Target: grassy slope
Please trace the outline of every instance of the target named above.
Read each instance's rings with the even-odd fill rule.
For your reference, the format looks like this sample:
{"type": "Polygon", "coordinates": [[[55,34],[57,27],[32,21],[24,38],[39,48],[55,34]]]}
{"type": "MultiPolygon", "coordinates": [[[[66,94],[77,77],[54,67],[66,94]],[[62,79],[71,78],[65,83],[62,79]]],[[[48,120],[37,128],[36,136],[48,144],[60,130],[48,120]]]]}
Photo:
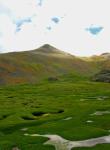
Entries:
{"type": "Polygon", "coordinates": [[[49,45],[44,45],[44,46],[36,50],[24,52],[17,52],[5,54],[1,54],[0,57],[0,84],[8,84],[25,83],[34,83],[40,81],[41,79],[45,79],[52,76],[58,76],[71,73],[77,75],[75,74],[79,74],[82,76],[88,76],[94,74],[96,71],[97,73],[97,67],[90,62],[87,62],[81,59],[61,51],[60,51],[53,47],[49,45]]]}
{"type": "MultiPolygon", "coordinates": [[[[54,150],[54,148],[50,146],[44,146],[43,144],[46,139],[39,137],[26,137],[22,135],[27,132],[30,133],[49,134],[57,134],[67,139],[74,140],[78,140],[85,139],[107,135],[109,134],[108,130],[110,130],[110,114],[106,114],[102,116],[93,116],[89,115],[96,111],[100,111],[105,110],[110,111],[110,84],[102,83],[97,83],[88,81],[88,77],[96,72],[101,69],[102,64],[104,64],[106,60],[102,61],[99,57],[94,59],[84,60],[80,59],[58,50],[48,45],[46,45],[37,50],[27,52],[13,53],[4,54],[0,55],[0,83],[5,84],[10,83],[14,85],[9,85],[4,87],[0,87],[0,150],[11,150],[13,146],[17,145],[21,150],[54,150]],[[48,82],[47,78],[51,76],[58,76],[60,80],[53,82],[48,82]],[[33,115],[33,112],[43,112],[46,114],[39,117],[33,115]],[[24,83],[34,83],[40,81],[40,79],[44,79],[41,83],[37,84],[23,84],[24,83]],[[68,117],[73,117],[72,119],[67,121],[63,120],[68,117]],[[93,123],[87,123],[86,120],[93,120],[93,123]],[[22,128],[28,128],[28,131],[21,131],[22,128]],[[57,112],[64,110],[63,114],[57,112]],[[15,85],[16,83],[23,83],[20,85],[15,85]],[[100,100],[100,98],[104,98],[104,100],[100,100]]],[[[79,150],[110,150],[110,144],[102,144],[104,145],[99,145],[92,148],[76,148],[79,150]]]]}
{"type": "MultiPolygon", "coordinates": [[[[0,119],[1,117],[0,124],[0,146],[1,150],[10,150],[15,144],[22,150],[54,150],[54,148],[50,146],[43,146],[43,142],[47,139],[39,137],[26,137],[22,135],[25,133],[30,133],[49,134],[47,133],[53,134],[57,134],[67,139],[74,140],[78,140],[108,135],[108,130],[110,130],[110,114],[106,114],[102,116],[91,116],[89,115],[99,110],[106,110],[110,111],[110,84],[90,82],[86,80],[84,81],[76,81],[76,83],[71,75],[66,77],[62,77],[62,81],[50,82],[45,82],[40,84],[34,85],[22,85],[2,87],[0,89],[0,119]],[[43,112],[47,114],[39,117],[36,117],[31,114],[34,112],[43,112]],[[64,119],[68,117],[73,117],[72,120],[64,121],[64,119]],[[87,123],[86,120],[93,120],[93,123],[87,123]],[[22,128],[28,128],[28,131],[21,131],[22,128]],[[30,118],[30,120],[25,120],[21,117],[30,118]],[[60,109],[65,111],[62,113],[58,113],[60,109]],[[104,97],[104,100],[100,100],[99,101],[100,97],[104,97]]],[[[110,150],[110,144],[105,144],[90,148],[78,148],[76,149],[99,150],[110,150]]]]}

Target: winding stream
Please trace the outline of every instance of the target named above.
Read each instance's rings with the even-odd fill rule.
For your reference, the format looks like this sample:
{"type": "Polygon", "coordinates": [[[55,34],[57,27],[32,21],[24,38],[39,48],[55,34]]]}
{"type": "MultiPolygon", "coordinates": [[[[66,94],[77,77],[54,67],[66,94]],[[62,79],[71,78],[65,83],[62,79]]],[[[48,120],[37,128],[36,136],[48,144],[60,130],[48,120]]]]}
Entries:
{"type": "Polygon", "coordinates": [[[48,141],[43,144],[46,145],[52,145],[54,146],[56,150],[71,150],[72,148],[79,147],[92,147],[98,144],[110,143],[110,134],[109,136],[105,136],[97,138],[87,139],[89,140],[77,141],[70,141],[63,138],[57,135],[47,135],[31,134],[23,134],[26,136],[35,136],[46,137],[50,139],[48,141]]]}

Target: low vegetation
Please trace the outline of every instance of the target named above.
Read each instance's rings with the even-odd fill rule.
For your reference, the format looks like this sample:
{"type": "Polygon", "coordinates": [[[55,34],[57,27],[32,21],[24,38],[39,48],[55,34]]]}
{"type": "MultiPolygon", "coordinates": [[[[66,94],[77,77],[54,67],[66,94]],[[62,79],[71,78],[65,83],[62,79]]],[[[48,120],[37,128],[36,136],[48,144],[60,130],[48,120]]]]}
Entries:
{"type": "MultiPolygon", "coordinates": [[[[48,81],[48,80],[35,85],[31,84],[31,85],[26,84],[22,85],[17,85],[0,87],[0,150],[12,150],[15,146],[21,150],[36,150],[34,149],[43,150],[54,150],[55,148],[50,145],[43,145],[43,143],[47,141],[47,138],[42,137],[38,137],[24,136],[24,134],[52,134],[56,134],[66,139],[74,141],[77,140],[82,140],[104,136],[109,135],[110,127],[110,113],[105,113],[110,111],[110,84],[104,83],[91,82],[87,79],[81,80],[83,79],[78,76],[76,82],[73,75],[66,76],[62,76],[62,78],[53,82],[48,81]],[[90,115],[100,111],[103,111],[103,115],[90,115]],[[70,118],[72,119],[65,119],[70,118]]],[[[110,150],[110,144],[102,144],[89,148],[76,148],[77,150],[81,149],[94,150],[110,150]]]]}

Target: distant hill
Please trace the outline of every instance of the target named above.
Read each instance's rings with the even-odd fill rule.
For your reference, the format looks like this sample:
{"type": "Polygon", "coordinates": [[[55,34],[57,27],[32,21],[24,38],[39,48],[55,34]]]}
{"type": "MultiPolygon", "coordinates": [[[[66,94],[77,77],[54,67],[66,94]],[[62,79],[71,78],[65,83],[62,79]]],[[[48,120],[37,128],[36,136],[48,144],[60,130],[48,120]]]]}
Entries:
{"type": "Polygon", "coordinates": [[[110,59],[110,53],[102,53],[100,56],[106,59],[110,59]]]}
{"type": "Polygon", "coordinates": [[[96,81],[101,82],[105,82],[110,83],[110,69],[108,70],[102,70],[93,77],[93,80],[96,81]]]}
{"type": "Polygon", "coordinates": [[[86,59],[96,65],[99,71],[94,75],[92,79],[95,81],[102,82],[106,82],[110,83],[110,53],[104,53],[98,56],[96,55],[86,59]]]}
{"type": "Polygon", "coordinates": [[[14,84],[23,83],[36,83],[40,81],[41,80],[47,79],[52,77],[56,77],[69,74],[71,73],[76,75],[83,76],[90,76],[94,74],[98,71],[97,68],[96,64],[92,64],[94,63],[90,61],[86,61],[78,57],[72,56],[74,55],[69,54],[57,49],[54,47],[47,44],[45,44],[45,45],[37,49],[29,51],[19,52],[14,52],[10,53],[0,54],[0,85],[14,84]]]}
{"type": "Polygon", "coordinates": [[[100,55],[96,55],[88,58],[89,61],[97,65],[98,68],[100,68],[100,70],[109,70],[110,68],[110,53],[103,53],[100,55]]]}

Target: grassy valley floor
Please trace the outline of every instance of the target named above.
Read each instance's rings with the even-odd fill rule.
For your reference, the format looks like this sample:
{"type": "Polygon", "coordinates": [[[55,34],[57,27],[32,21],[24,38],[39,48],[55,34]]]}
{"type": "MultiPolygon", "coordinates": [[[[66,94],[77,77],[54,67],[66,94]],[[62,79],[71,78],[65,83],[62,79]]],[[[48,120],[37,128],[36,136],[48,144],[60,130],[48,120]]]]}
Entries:
{"type": "MultiPolygon", "coordinates": [[[[79,81],[75,81],[71,79],[65,79],[61,81],[60,80],[56,81],[49,81],[51,82],[45,81],[44,83],[33,85],[22,85],[8,86],[0,87],[0,150],[11,150],[15,147],[17,147],[21,150],[55,150],[55,147],[50,145],[43,145],[48,139],[44,137],[38,137],[24,136],[24,134],[50,134],[52,135],[57,134],[65,139],[74,141],[100,137],[110,134],[110,84],[106,83],[101,83],[91,82],[87,80],[79,81]]],[[[110,150],[110,144],[101,144],[93,147],[85,148],[73,148],[79,150],[110,150]]]]}

